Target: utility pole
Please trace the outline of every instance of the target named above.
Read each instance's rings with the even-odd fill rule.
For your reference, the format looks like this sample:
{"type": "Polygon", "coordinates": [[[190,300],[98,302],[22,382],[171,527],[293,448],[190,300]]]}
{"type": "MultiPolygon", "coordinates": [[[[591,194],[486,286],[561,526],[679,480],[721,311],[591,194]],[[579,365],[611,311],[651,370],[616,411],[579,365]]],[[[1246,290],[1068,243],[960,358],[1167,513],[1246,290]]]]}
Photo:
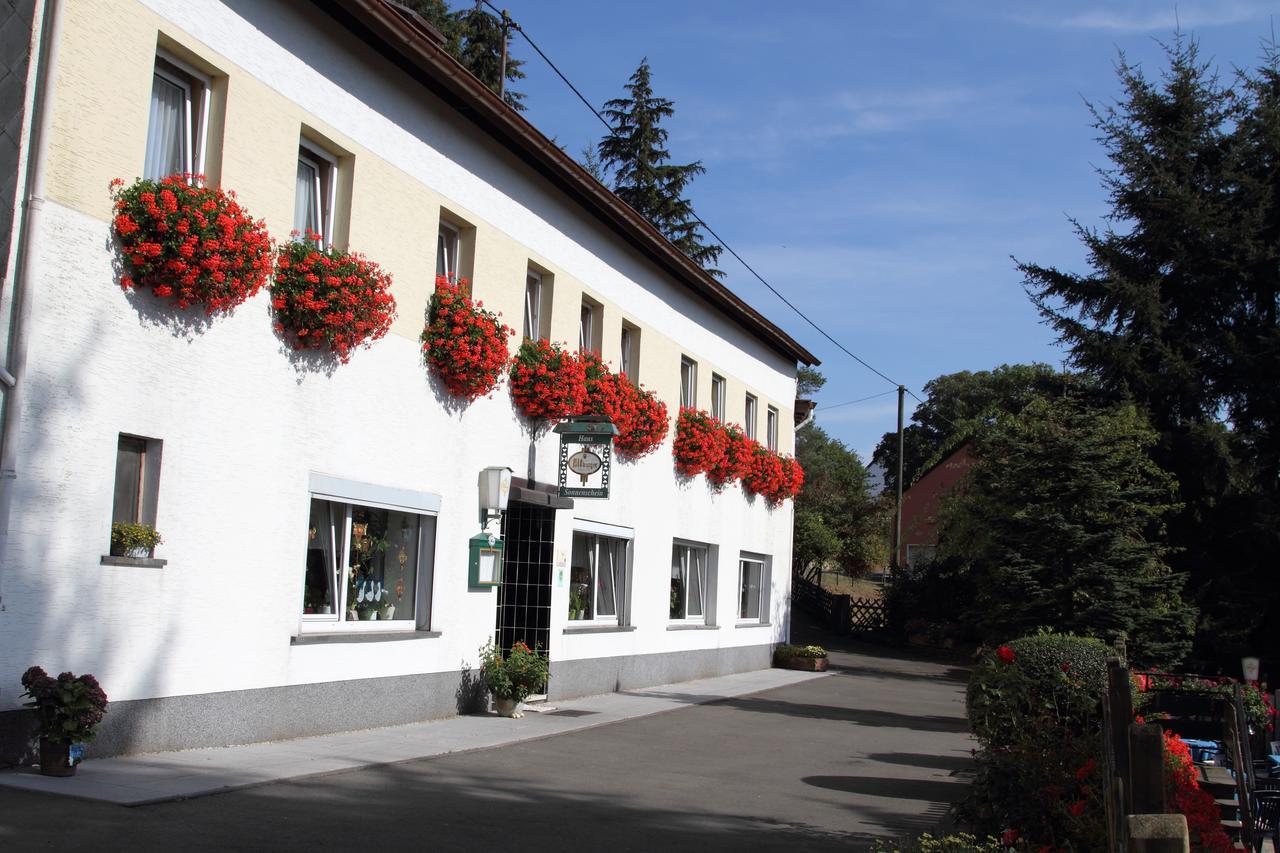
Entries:
{"type": "Polygon", "coordinates": [[[507,66],[509,31],[513,23],[506,9],[503,9],[501,15],[501,27],[502,31],[501,50],[501,62],[498,93],[500,97],[505,99],[505,85],[507,66]]]}
{"type": "Polygon", "coordinates": [[[897,489],[895,515],[895,524],[893,542],[893,552],[891,560],[891,572],[895,575],[899,567],[899,556],[901,549],[902,522],[903,483],[904,461],[904,407],[905,387],[899,384],[898,389],[897,431],[897,489]]]}

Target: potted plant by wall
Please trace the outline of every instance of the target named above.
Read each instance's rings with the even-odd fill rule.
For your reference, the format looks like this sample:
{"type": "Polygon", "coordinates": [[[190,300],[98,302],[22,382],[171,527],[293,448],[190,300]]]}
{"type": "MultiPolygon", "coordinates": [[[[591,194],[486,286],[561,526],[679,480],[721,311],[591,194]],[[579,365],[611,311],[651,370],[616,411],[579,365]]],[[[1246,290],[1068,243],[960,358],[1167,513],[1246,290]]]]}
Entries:
{"type": "Polygon", "coordinates": [[[156,529],[148,524],[125,522],[113,522],[111,529],[111,555],[135,558],[153,558],[154,548],[164,540],[156,529]]]}
{"type": "Polygon", "coordinates": [[[774,657],[775,665],[781,668],[815,672],[823,672],[827,670],[828,659],[826,650],[820,646],[813,645],[805,646],[782,644],[775,649],[774,657]]]}
{"type": "Polygon", "coordinates": [[[32,699],[24,706],[32,709],[37,716],[41,774],[51,776],[74,776],[76,766],[71,759],[72,745],[93,741],[109,701],[94,676],[87,674],[76,676],[70,672],[63,672],[55,679],[38,666],[31,666],[22,676],[23,695],[32,699]]]}
{"type": "Polygon", "coordinates": [[[480,649],[482,678],[494,701],[494,709],[500,716],[517,718],[522,716],[518,709],[520,703],[528,696],[545,685],[548,675],[547,659],[537,649],[531,649],[523,642],[516,642],[506,657],[490,642],[480,649]]]}

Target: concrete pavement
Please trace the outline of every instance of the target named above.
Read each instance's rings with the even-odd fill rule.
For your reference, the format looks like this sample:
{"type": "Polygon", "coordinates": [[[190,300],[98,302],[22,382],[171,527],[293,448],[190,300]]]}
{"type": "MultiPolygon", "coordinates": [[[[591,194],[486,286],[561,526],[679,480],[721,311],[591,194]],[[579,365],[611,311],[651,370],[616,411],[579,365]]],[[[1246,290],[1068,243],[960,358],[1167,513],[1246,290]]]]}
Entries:
{"type": "MultiPolygon", "coordinates": [[[[465,850],[513,847],[523,850],[668,849],[850,850],[868,847],[874,838],[928,830],[945,820],[947,806],[963,795],[970,747],[963,711],[963,671],[889,650],[851,648],[832,652],[832,671],[824,678],[769,671],[662,688],[559,703],[560,714],[527,715],[523,720],[472,717],[426,725],[469,732],[468,752],[439,749],[433,758],[411,761],[403,727],[353,734],[341,751],[307,753],[311,771],[286,780],[208,797],[128,807],[0,787],[0,848],[20,850],[347,850],[372,846],[392,850],[465,850]],[[401,761],[340,773],[321,762],[389,760],[401,761]]],[[[307,748],[296,741],[261,746],[261,754],[297,762],[307,748]]],[[[182,754],[142,757],[153,767],[182,754]]]]}

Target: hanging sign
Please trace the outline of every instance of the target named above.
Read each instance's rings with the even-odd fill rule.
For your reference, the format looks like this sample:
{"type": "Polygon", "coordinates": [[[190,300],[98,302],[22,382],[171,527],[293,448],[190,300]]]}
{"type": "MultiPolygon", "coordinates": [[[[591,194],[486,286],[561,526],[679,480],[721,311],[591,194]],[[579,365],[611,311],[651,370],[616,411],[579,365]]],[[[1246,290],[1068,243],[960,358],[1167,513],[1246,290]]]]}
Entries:
{"type": "Polygon", "coordinates": [[[561,497],[608,499],[611,469],[612,441],[618,430],[608,419],[597,417],[581,417],[559,424],[553,430],[560,435],[558,478],[559,493],[561,497]]]}

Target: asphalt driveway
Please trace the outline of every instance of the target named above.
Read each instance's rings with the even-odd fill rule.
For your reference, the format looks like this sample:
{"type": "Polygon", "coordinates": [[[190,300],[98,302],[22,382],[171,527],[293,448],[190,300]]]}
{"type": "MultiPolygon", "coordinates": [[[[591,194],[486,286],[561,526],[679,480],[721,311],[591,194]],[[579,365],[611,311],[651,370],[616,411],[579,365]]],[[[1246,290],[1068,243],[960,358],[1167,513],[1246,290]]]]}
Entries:
{"type": "Polygon", "coordinates": [[[874,838],[924,831],[945,822],[947,805],[963,796],[970,749],[963,704],[965,671],[889,649],[852,645],[831,652],[832,675],[793,686],[508,746],[247,789],[209,797],[131,808],[14,790],[0,790],[0,850],[229,850],[242,851],[391,850],[854,850],[868,847],[874,838]]]}

